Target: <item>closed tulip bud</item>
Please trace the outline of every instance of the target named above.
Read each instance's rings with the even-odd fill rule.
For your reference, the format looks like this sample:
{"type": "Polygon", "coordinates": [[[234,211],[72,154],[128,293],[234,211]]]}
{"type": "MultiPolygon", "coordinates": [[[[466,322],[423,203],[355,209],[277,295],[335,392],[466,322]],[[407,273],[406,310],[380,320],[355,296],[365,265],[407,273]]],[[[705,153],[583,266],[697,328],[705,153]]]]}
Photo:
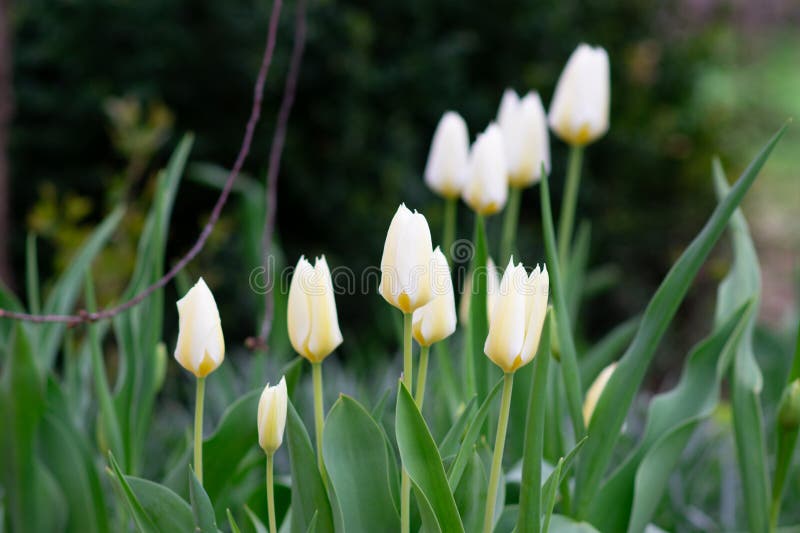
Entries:
{"type": "Polygon", "coordinates": [[[273,454],[282,444],[287,414],[288,396],[285,379],[283,376],[276,386],[267,385],[261,394],[258,406],[257,419],[259,446],[268,454],[273,454]]]}
{"type": "Polygon", "coordinates": [[[506,141],[509,167],[509,185],[520,188],[527,187],[541,180],[543,166],[545,172],[549,172],[550,166],[550,154],[549,137],[545,112],[539,95],[535,91],[526,95],[520,103],[511,139],[506,141]]]}
{"type": "Polygon", "coordinates": [[[473,142],[470,154],[467,172],[467,176],[462,195],[465,202],[476,212],[482,215],[491,215],[500,211],[506,203],[508,192],[508,171],[501,130],[497,124],[493,123],[473,142]]]}
{"type": "Polygon", "coordinates": [[[414,311],[412,321],[412,330],[414,337],[421,346],[427,346],[440,341],[451,335],[456,330],[456,313],[453,287],[448,262],[438,246],[434,252],[432,279],[432,289],[434,297],[428,304],[414,311]]]}
{"type": "Polygon", "coordinates": [[[606,51],[601,47],[592,47],[582,43],[571,55],[557,84],[549,113],[549,123],[554,132],[564,141],[572,145],[585,145],[604,135],[609,127],[609,108],[610,94],[609,61],[606,51]]]}
{"type": "MultiPolygon", "coordinates": [[[[487,322],[491,322],[493,309],[499,289],[500,283],[500,278],[498,270],[493,260],[490,256],[487,260],[486,272],[487,288],[486,298],[487,306],[487,322]]],[[[471,300],[472,290],[472,279],[474,274],[470,274],[466,279],[459,307],[459,319],[463,324],[467,324],[469,320],[469,308],[471,300]]]]}
{"type": "Polygon", "coordinates": [[[498,111],[497,118],[497,122],[501,130],[503,138],[507,160],[510,160],[511,154],[509,149],[515,136],[515,132],[518,122],[518,118],[520,107],[520,99],[518,95],[514,90],[509,88],[504,91],[498,111]]]}
{"type": "Polygon", "coordinates": [[[203,378],[215,370],[224,360],[225,347],[219,312],[214,298],[210,290],[201,277],[184,297],[177,302],[177,306],[179,317],[179,331],[176,349],[174,355],[179,364],[199,378],[203,378]]]}
{"type": "Polygon", "coordinates": [[[289,293],[287,316],[288,331],[291,343],[296,352],[313,363],[320,362],[329,355],[342,343],[343,339],[339,326],[330,271],[324,256],[316,259],[314,268],[303,256],[298,262],[292,278],[289,293]]]}
{"type": "Polygon", "coordinates": [[[465,176],[469,147],[469,139],[467,127],[463,118],[457,112],[449,111],[444,114],[439,122],[433,137],[424,175],[426,184],[434,191],[445,197],[456,198],[461,194],[462,187],[465,176]]]}
{"type": "Polygon", "coordinates": [[[590,387],[587,392],[583,407],[583,411],[584,423],[588,426],[596,406],[603,391],[616,368],[617,364],[616,362],[609,365],[602,370],[590,387]]]}
{"type": "Polygon", "coordinates": [[[504,273],[496,299],[487,337],[484,348],[486,355],[506,373],[511,373],[531,361],[537,352],[546,313],[549,288],[549,279],[546,269],[542,270],[538,267],[528,276],[522,264],[514,265],[512,257],[504,273]]]}
{"type": "Polygon", "coordinates": [[[433,252],[430,232],[427,221],[422,214],[408,210],[405,205],[401,204],[391,222],[385,242],[381,264],[381,279],[379,291],[385,300],[405,313],[410,313],[426,304],[432,299],[430,274],[433,252]]]}

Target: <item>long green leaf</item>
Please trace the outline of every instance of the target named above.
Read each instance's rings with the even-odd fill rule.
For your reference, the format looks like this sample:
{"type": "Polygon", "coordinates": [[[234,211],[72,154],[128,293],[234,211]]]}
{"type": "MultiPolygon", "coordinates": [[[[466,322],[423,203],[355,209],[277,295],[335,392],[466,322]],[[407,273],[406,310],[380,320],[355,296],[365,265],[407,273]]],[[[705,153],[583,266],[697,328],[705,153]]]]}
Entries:
{"type": "Polygon", "coordinates": [[[547,175],[543,174],[540,187],[544,238],[551,291],[553,295],[560,352],[562,374],[566,392],[568,408],[575,438],[580,438],[586,433],[582,414],[581,379],[577,364],[577,354],[572,333],[566,289],[561,276],[561,268],[559,264],[557,246],[553,224],[548,179],[547,175]]]}
{"type": "Polygon", "coordinates": [[[468,396],[476,394],[479,401],[483,401],[488,391],[489,384],[493,382],[491,377],[494,373],[484,354],[483,349],[488,332],[487,305],[486,299],[488,283],[487,261],[488,256],[484,218],[476,214],[474,240],[475,250],[471,266],[472,284],[472,291],[470,296],[469,317],[467,328],[467,347],[468,351],[467,370],[467,388],[468,396]]]}
{"type": "Polygon", "coordinates": [[[379,523],[381,530],[396,531],[400,529],[400,519],[393,501],[390,483],[388,462],[395,460],[388,455],[381,429],[363,406],[350,397],[342,395],[332,407],[326,419],[323,431],[323,457],[341,514],[345,532],[372,531],[379,523]]]}
{"type": "MultiPolygon", "coordinates": [[[[138,530],[142,533],[159,532],[160,530],[154,522],[139,500],[132,488],[128,478],[122,472],[113,454],[109,453],[109,461],[113,472],[119,485],[119,487],[132,518],[138,530]]],[[[193,519],[190,523],[193,529],[193,519]]]]}
{"type": "Polygon", "coordinates": [[[641,383],[651,360],[662,337],[701,266],[726,227],[728,220],[741,201],[774,147],[785,131],[785,126],[771,139],[745,171],[737,183],[719,204],[702,230],[671,269],[645,310],[640,327],[631,345],[622,358],[601,396],[591,419],[589,430],[590,437],[579,462],[576,481],[576,496],[579,516],[585,516],[606,471],[628,410],[641,383]]]}
{"type": "Polygon", "coordinates": [[[141,508],[152,524],[155,531],[166,533],[181,531],[195,531],[195,526],[192,510],[189,504],[168,488],[148,480],[126,475],[125,479],[141,508]]]}
{"type": "Polygon", "coordinates": [[[199,533],[216,533],[217,531],[214,509],[208,495],[190,467],[189,474],[190,498],[195,529],[199,533]]]}
{"type": "Polygon", "coordinates": [[[417,486],[429,504],[442,531],[465,531],[456,506],[438,450],[422,415],[416,405],[413,398],[402,382],[399,382],[396,409],[396,437],[402,463],[410,478],[417,486]]]}
{"type": "Polygon", "coordinates": [[[447,457],[457,453],[461,439],[464,435],[467,427],[472,418],[477,406],[477,397],[473,396],[464,408],[460,415],[450,428],[443,438],[439,445],[439,452],[442,457],[447,457]]]}
{"type": "MultiPolygon", "coordinates": [[[[768,477],[767,456],[760,396],[762,385],[762,376],[753,349],[753,339],[756,317],[752,315],[746,328],[731,369],[731,399],[733,410],[733,426],[747,518],[751,531],[766,531],[769,527],[769,515],[770,489],[768,477]]],[[[732,268],[719,287],[716,317],[717,322],[723,321],[744,301],[752,298],[760,300],[760,272],[756,251],[749,234],[748,227],[741,210],[737,209],[731,217],[729,225],[731,231],[734,258],[732,268]]],[[[713,167],[714,181],[718,196],[722,198],[730,195],[730,190],[719,161],[715,159],[713,167]]]]}

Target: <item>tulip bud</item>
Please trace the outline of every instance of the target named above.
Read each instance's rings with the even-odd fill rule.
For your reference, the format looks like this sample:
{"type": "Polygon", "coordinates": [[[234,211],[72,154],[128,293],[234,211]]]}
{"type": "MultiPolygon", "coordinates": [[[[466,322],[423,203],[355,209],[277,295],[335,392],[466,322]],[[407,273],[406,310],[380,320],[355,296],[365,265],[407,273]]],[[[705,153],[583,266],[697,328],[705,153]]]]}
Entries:
{"type": "Polygon", "coordinates": [[[456,313],[453,287],[448,262],[438,246],[434,252],[434,261],[432,275],[432,290],[434,297],[428,304],[414,311],[412,321],[412,330],[414,337],[421,346],[427,346],[440,341],[451,335],[456,330],[456,313]]]}
{"type": "Polygon", "coordinates": [[[595,408],[603,391],[616,368],[617,364],[616,362],[609,365],[602,370],[590,387],[587,392],[583,407],[583,411],[584,423],[588,426],[595,408]]]}
{"type": "MultiPolygon", "coordinates": [[[[497,294],[499,292],[500,278],[498,270],[491,257],[488,257],[486,266],[487,288],[486,298],[487,306],[487,322],[491,323],[493,309],[497,294]]],[[[459,320],[464,324],[469,323],[469,308],[471,300],[472,290],[472,279],[475,273],[471,273],[466,279],[459,307],[459,320]]]]}
{"type": "Polygon", "coordinates": [[[779,404],[778,413],[778,419],[781,426],[787,430],[794,430],[800,427],[800,379],[796,379],[787,386],[783,393],[779,404]]]}
{"type": "Polygon", "coordinates": [[[494,307],[484,348],[486,355],[506,373],[512,372],[531,361],[537,352],[546,313],[549,288],[549,279],[546,269],[542,270],[537,267],[528,277],[522,264],[514,265],[512,257],[504,273],[494,307]]]}
{"type": "Polygon", "coordinates": [[[520,98],[514,90],[509,88],[504,91],[498,111],[497,121],[502,133],[507,161],[510,162],[512,155],[509,149],[515,137],[515,131],[517,126],[520,107],[520,98]]]}
{"type": "Polygon", "coordinates": [[[500,211],[506,203],[508,192],[507,166],[501,130],[497,124],[492,123],[474,142],[471,149],[467,171],[467,177],[462,195],[465,202],[476,212],[483,215],[491,215],[500,211]]]}
{"type": "Polygon", "coordinates": [[[316,259],[314,268],[303,256],[298,262],[290,285],[287,314],[287,322],[290,341],[296,352],[313,363],[320,362],[337,348],[343,340],[339,326],[330,271],[324,256],[316,259]]]}
{"type": "Polygon", "coordinates": [[[541,179],[543,166],[545,172],[549,172],[550,166],[550,156],[549,137],[545,112],[539,95],[535,92],[531,92],[524,97],[519,105],[516,123],[513,129],[512,138],[506,141],[509,167],[509,185],[520,188],[529,186],[541,179]]]}
{"type": "Polygon", "coordinates": [[[179,332],[174,356],[179,364],[199,378],[205,377],[212,372],[223,362],[225,349],[220,317],[215,300],[210,290],[201,277],[184,297],[177,302],[177,306],[179,317],[179,332]]]}
{"type": "Polygon", "coordinates": [[[432,190],[445,197],[456,198],[460,195],[465,176],[469,147],[469,140],[467,127],[463,118],[456,112],[448,111],[441,118],[434,134],[424,174],[426,183],[432,190]]]}
{"type": "Polygon", "coordinates": [[[266,385],[261,395],[258,406],[257,419],[259,446],[268,454],[273,454],[282,444],[287,413],[288,397],[285,379],[283,376],[277,386],[266,385]]]}
{"type": "Polygon", "coordinates": [[[606,51],[601,47],[592,47],[582,43],[571,55],[557,84],[549,113],[549,123],[554,132],[564,141],[572,145],[584,145],[593,141],[605,134],[609,126],[609,105],[610,95],[609,60],[606,51]]]}
{"type": "Polygon", "coordinates": [[[405,313],[410,313],[428,303],[432,298],[430,272],[433,254],[430,231],[426,219],[422,214],[408,210],[405,205],[401,204],[391,222],[385,242],[381,264],[381,281],[378,290],[385,300],[405,313]]]}

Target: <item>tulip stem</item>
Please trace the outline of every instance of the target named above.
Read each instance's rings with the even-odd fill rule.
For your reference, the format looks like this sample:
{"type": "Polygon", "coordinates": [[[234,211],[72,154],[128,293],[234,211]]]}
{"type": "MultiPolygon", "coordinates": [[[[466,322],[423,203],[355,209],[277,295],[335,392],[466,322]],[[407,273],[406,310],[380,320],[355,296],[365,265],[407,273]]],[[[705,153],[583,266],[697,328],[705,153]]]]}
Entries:
{"type": "Polygon", "coordinates": [[[420,351],[419,371],[417,381],[417,387],[415,397],[416,403],[421,412],[424,401],[427,373],[428,367],[430,346],[421,346],[420,351]]]}
{"type": "Polygon", "coordinates": [[[451,266],[453,262],[452,251],[452,247],[455,237],[457,210],[458,197],[449,197],[444,199],[444,213],[443,236],[442,242],[443,252],[448,261],[451,266]]]}
{"type": "Polygon", "coordinates": [[[488,489],[486,496],[486,500],[483,531],[485,533],[492,533],[494,520],[494,513],[505,442],[508,423],[513,385],[513,373],[505,373],[504,378],[499,418],[497,429],[491,470],[488,489]]]}
{"type": "Polygon", "coordinates": [[[509,192],[509,197],[505,212],[502,230],[501,247],[500,261],[503,263],[507,262],[513,252],[514,252],[519,215],[522,191],[520,187],[511,186],[509,192]]]}
{"type": "Polygon", "coordinates": [[[324,464],[323,457],[322,443],[324,419],[323,393],[322,374],[322,362],[314,362],[312,365],[312,373],[314,397],[315,434],[318,468],[324,484],[327,485],[327,476],[324,464]]]}
{"type": "Polygon", "coordinates": [[[583,146],[573,144],[570,148],[565,189],[563,195],[559,223],[558,247],[559,249],[559,262],[562,268],[566,268],[572,237],[572,232],[575,215],[576,206],[580,180],[583,151],[583,146]]]}
{"type": "MultiPolygon", "coordinates": [[[[412,374],[413,370],[412,351],[412,313],[404,313],[403,320],[404,327],[403,338],[404,361],[403,378],[403,382],[408,390],[412,391],[412,374]]],[[[403,468],[401,476],[401,533],[410,533],[410,479],[405,468],[403,468]]]]}
{"type": "Polygon", "coordinates": [[[274,462],[274,453],[266,453],[266,485],[267,495],[268,511],[269,529],[270,533],[277,533],[275,510],[274,495],[273,470],[274,462]]]}
{"type": "Polygon", "coordinates": [[[197,377],[196,398],[194,429],[194,471],[197,478],[202,486],[203,480],[203,459],[202,461],[203,445],[202,437],[203,435],[203,417],[204,407],[205,385],[205,377],[197,377]]]}

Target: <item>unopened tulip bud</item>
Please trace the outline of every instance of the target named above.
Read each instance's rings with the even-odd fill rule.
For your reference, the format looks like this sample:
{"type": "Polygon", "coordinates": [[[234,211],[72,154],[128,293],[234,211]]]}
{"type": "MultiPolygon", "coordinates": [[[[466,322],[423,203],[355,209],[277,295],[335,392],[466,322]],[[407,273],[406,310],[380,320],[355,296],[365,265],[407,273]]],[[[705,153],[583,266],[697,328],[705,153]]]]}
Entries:
{"type": "Polygon", "coordinates": [[[514,90],[509,88],[504,91],[498,111],[497,122],[501,130],[503,138],[507,162],[510,162],[512,155],[510,148],[513,144],[516,137],[516,129],[517,129],[520,107],[520,99],[518,95],[514,90]]]}
{"type": "Polygon", "coordinates": [[[549,123],[554,132],[564,141],[572,145],[585,145],[604,135],[609,127],[609,110],[610,94],[609,61],[606,51],[601,47],[592,47],[582,43],[571,55],[557,84],[549,113],[549,123]]]}
{"type": "Polygon", "coordinates": [[[583,407],[583,411],[584,423],[588,426],[596,406],[603,391],[616,368],[617,364],[616,362],[609,365],[602,370],[590,387],[587,392],[583,407]]]}
{"type": "Polygon", "coordinates": [[[224,360],[225,347],[219,312],[214,298],[210,290],[201,277],[184,297],[177,302],[177,306],[179,317],[179,331],[177,343],[174,355],[179,364],[199,378],[203,378],[215,370],[224,360]]]}
{"type": "Polygon", "coordinates": [[[511,140],[507,141],[509,157],[509,184],[514,187],[527,187],[537,182],[541,179],[543,167],[545,172],[549,172],[550,166],[550,149],[546,115],[538,93],[532,92],[526,95],[520,103],[516,122],[511,140]]]}
{"type": "Polygon", "coordinates": [[[278,384],[272,387],[268,384],[264,389],[259,400],[257,418],[259,445],[267,454],[273,454],[282,444],[287,414],[288,396],[285,379],[283,376],[278,384]]]}
{"type": "Polygon", "coordinates": [[[434,191],[447,198],[456,198],[460,195],[465,176],[469,147],[469,139],[467,127],[463,118],[457,112],[449,111],[444,114],[439,122],[433,137],[424,175],[426,184],[434,191]]]}
{"type": "MultiPolygon", "coordinates": [[[[486,271],[487,289],[486,297],[487,307],[487,322],[491,323],[492,314],[500,284],[500,278],[498,269],[490,256],[487,261],[486,271]]],[[[469,308],[471,300],[472,290],[472,280],[474,272],[466,278],[462,295],[459,305],[459,320],[464,324],[469,323],[469,308]]]]}
{"type": "Polygon", "coordinates": [[[324,256],[316,259],[314,268],[303,256],[298,262],[291,282],[288,301],[287,320],[290,341],[296,352],[313,363],[320,362],[336,349],[343,341],[339,325],[330,271],[324,256]]]}
{"type": "Polygon", "coordinates": [[[791,430],[797,429],[800,425],[800,379],[796,379],[788,385],[784,391],[779,404],[778,415],[779,422],[784,429],[791,430]]]}
{"type": "Polygon", "coordinates": [[[521,263],[515,266],[512,258],[504,273],[496,299],[487,337],[484,348],[486,355],[506,373],[511,373],[531,361],[537,352],[546,313],[549,290],[549,279],[546,269],[540,270],[538,266],[529,277],[521,263]]]}
{"type": "Polygon", "coordinates": [[[385,242],[381,264],[381,279],[379,291],[385,300],[405,313],[410,313],[428,303],[432,298],[430,273],[433,252],[430,231],[427,221],[422,214],[408,210],[405,205],[401,204],[391,222],[385,242]]]}
{"type": "Polygon", "coordinates": [[[412,321],[412,330],[414,338],[422,346],[427,346],[440,341],[448,337],[455,331],[457,322],[453,287],[448,262],[438,246],[434,252],[434,261],[432,275],[432,290],[435,297],[428,304],[414,311],[412,321]]]}
{"type": "Polygon", "coordinates": [[[476,212],[482,215],[491,215],[500,211],[506,203],[508,192],[508,170],[501,131],[498,124],[492,123],[476,140],[473,144],[470,153],[466,180],[462,195],[465,202],[476,212]]]}

